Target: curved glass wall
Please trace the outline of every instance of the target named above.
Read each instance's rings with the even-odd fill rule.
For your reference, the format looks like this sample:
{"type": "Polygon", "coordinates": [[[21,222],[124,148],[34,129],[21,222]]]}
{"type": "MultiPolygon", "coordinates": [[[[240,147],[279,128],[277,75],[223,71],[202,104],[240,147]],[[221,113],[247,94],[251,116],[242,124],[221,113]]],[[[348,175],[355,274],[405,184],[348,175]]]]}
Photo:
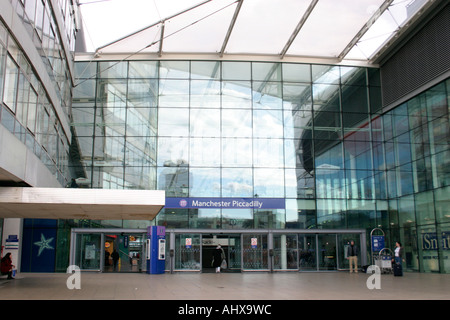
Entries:
{"type": "Polygon", "coordinates": [[[230,61],[103,61],[76,63],[77,79],[73,102],[74,128],[79,141],[83,175],[77,180],[85,187],[104,188],[165,190],[169,205],[158,215],[156,223],[170,228],[221,229],[369,229],[380,227],[387,231],[389,243],[401,239],[406,249],[408,269],[428,271],[449,270],[442,253],[449,248],[440,243],[448,229],[449,221],[444,209],[448,201],[448,103],[449,81],[444,82],[401,106],[386,113],[382,113],[380,77],[377,69],[343,66],[285,63],[230,61]],[[235,199],[245,199],[253,204],[230,208],[226,206],[235,199]],[[267,199],[280,200],[272,207],[257,207],[267,199]],[[421,248],[423,239],[429,239],[431,251],[421,248]],[[187,205],[188,201],[205,204],[200,207],[187,205]]]}

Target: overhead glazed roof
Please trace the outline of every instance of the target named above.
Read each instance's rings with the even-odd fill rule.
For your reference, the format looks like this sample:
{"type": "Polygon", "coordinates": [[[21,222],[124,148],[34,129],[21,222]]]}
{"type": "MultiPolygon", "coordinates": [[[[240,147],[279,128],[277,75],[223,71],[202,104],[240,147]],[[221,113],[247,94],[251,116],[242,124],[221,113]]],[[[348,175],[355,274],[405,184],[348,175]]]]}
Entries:
{"type": "Polygon", "coordinates": [[[147,24],[141,29],[106,44],[101,44],[96,50],[96,54],[130,54],[147,53],[156,54],[162,57],[166,54],[216,54],[220,57],[231,55],[262,55],[277,56],[282,59],[288,57],[309,57],[334,59],[339,61],[350,60],[372,61],[390,39],[399,35],[425,10],[433,4],[436,0],[202,0],[146,0],[146,9],[138,5],[139,0],[127,0],[128,9],[124,8],[120,19],[112,14],[108,14],[108,7],[122,0],[103,2],[89,0],[81,0],[80,5],[87,29],[93,28],[93,20],[103,24],[105,30],[110,30],[109,24],[113,19],[113,25],[127,24],[125,17],[136,19],[143,15],[147,24]],[[105,14],[89,15],[94,9],[99,11],[102,7],[105,14]],[[139,10],[145,10],[145,15],[139,14],[139,10]]]}

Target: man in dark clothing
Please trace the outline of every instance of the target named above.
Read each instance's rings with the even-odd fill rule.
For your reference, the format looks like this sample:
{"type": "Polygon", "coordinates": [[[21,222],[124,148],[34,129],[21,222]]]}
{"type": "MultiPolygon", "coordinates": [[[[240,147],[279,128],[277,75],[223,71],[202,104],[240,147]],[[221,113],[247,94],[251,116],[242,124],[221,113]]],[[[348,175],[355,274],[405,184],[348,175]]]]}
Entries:
{"type": "Polygon", "coordinates": [[[119,259],[119,255],[117,251],[115,249],[111,255],[111,257],[113,260],[114,271],[116,271],[117,263],[119,259]]]}

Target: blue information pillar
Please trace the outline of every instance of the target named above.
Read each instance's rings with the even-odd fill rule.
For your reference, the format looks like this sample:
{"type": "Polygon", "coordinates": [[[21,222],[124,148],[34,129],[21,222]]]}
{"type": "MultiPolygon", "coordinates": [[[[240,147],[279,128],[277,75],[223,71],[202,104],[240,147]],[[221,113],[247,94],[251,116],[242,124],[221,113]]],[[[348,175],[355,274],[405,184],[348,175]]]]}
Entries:
{"type": "Polygon", "coordinates": [[[147,228],[147,274],[163,274],[165,271],[165,253],[166,249],[165,234],[165,227],[156,226],[152,226],[147,228]]]}

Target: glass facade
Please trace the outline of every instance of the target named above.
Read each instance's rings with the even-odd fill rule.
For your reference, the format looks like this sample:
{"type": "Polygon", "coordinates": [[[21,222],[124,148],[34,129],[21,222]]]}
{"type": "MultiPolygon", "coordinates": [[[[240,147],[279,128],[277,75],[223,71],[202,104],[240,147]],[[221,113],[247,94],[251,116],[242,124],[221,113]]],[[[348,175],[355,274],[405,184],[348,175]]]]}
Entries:
{"type": "MultiPolygon", "coordinates": [[[[69,156],[70,142],[61,124],[60,118],[68,118],[70,113],[72,83],[68,64],[72,57],[67,58],[65,52],[49,2],[40,0],[29,0],[25,1],[12,1],[13,6],[25,26],[29,36],[39,53],[50,77],[51,84],[55,89],[58,101],[51,101],[48,94],[47,89],[29,59],[28,54],[18,44],[13,34],[9,32],[5,25],[0,20],[0,123],[32,151],[46,166],[62,186],[67,185],[71,177],[69,170],[69,156]],[[54,103],[59,103],[63,109],[64,114],[57,114],[54,103]]],[[[74,35],[73,17],[66,20],[66,31],[71,30],[74,35]]],[[[66,11],[67,1],[59,1],[66,11]]],[[[74,36],[71,36],[72,42],[74,45],[74,36]]]]}
{"type": "MultiPolygon", "coordinates": [[[[281,199],[285,205],[274,208],[200,208],[166,207],[158,216],[155,223],[173,229],[213,229],[217,230],[256,229],[366,229],[381,228],[386,231],[389,248],[397,241],[403,241],[408,270],[448,272],[448,236],[450,224],[448,211],[450,175],[449,168],[449,79],[388,112],[382,111],[379,69],[344,66],[286,63],[231,61],[118,61],[76,62],[77,83],[73,95],[73,128],[78,138],[81,164],[76,171],[83,173],[78,180],[82,186],[92,188],[165,190],[167,198],[200,199],[281,199]]],[[[287,241],[293,246],[312,241],[305,237],[287,241]]],[[[329,243],[323,235],[312,243],[329,243]]],[[[123,221],[118,224],[123,227],[134,222],[123,221]]],[[[117,222],[103,221],[101,225],[108,226],[117,222]]]]}

